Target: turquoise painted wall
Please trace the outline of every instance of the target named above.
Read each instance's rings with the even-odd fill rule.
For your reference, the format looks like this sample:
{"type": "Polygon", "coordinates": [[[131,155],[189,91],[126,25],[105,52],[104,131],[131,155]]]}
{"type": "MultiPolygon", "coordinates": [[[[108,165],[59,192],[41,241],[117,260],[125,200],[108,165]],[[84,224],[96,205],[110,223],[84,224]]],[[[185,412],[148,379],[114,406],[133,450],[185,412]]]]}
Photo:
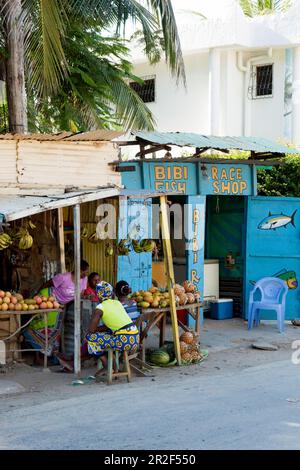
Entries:
{"type": "MultiPolygon", "coordinates": [[[[247,198],[246,264],[244,280],[245,284],[244,291],[245,318],[247,316],[249,293],[256,281],[264,277],[272,276],[279,277],[287,282],[289,288],[286,305],[286,319],[300,318],[299,288],[298,284],[300,273],[300,198],[268,197],[247,198]]],[[[275,319],[277,314],[263,311],[263,318],[270,319],[275,319]]]]}

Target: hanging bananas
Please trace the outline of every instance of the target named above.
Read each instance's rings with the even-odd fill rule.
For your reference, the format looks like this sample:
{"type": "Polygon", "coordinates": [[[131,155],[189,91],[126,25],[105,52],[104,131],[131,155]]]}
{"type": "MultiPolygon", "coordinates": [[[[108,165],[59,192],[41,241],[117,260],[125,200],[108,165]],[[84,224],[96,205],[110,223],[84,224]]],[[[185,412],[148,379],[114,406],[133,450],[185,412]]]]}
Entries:
{"type": "Polygon", "coordinates": [[[142,253],[144,251],[142,247],[141,246],[140,242],[137,240],[132,240],[132,243],[133,249],[135,252],[136,253],[142,253]]]}
{"type": "Polygon", "coordinates": [[[130,247],[131,241],[132,240],[127,239],[123,239],[119,242],[117,250],[118,254],[118,255],[123,256],[127,256],[131,250],[131,245],[130,247]]]}
{"type": "Polygon", "coordinates": [[[99,240],[98,239],[96,232],[92,233],[88,238],[88,242],[95,244],[98,243],[99,240]]]}
{"type": "Polygon", "coordinates": [[[112,245],[108,243],[107,245],[106,243],[105,256],[107,257],[112,256],[114,254],[114,250],[112,245]]]}
{"type": "Polygon", "coordinates": [[[148,239],[144,239],[140,241],[134,240],[132,240],[132,244],[133,248],[136,253],[140,253],[145,252],[150,253],[154,251],[156,247],[156,244],[154,240],[148,239]]]}
{"type": "Polygon", "coordinates": [[[3,232],[3,233],[0,234],[0,250],[3,250],[7,248],[13,243],[11,238],[8,234],[3,232]]]}
{"type": "Polygon", "coordinates": [[[81,239],[83,239],[88,238],[89,232],[87,227],[85,226],[84,225],[81,229],[81,235],[80,233],[81,239]]]}
{"type": "Polygon", "coordinates": [[[22,250],[26,250],[31,248],[33,244],[33,237],[29,234],[28,230],[25,229],[25,232],[22,232],[22,234],[21,238],[19,238],[18,248],[22,250]]]}
{"type": "Polygon", "coordinates": [[[29,228],[33,230],[36,229],[36,225],[30,220],[29,219],[28,224],[29,228]]]}
{"type": "Polygon", "coordinates": [[[156,244],[154,240],[150,239],[145,239],[140,242],[140,246],[144,252],[153,252],[155,250],[156,246],[156,244]]]}

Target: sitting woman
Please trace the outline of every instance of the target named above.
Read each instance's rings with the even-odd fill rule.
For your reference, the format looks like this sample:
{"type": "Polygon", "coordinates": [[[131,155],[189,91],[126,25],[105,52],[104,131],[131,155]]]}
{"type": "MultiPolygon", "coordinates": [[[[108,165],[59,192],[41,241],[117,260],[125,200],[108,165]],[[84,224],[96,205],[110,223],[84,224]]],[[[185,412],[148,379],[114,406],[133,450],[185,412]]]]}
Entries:
{"type": "MultiPolygon", "coordinates": [[[[114,299],[113,289],[111,285],[104,281],[100,281],[95,288],[100,302],[97,306],[91,318],[86,338],[87,344],[87,351],[83,352],[84,344],[81,352],[83,360],[86,356],[86,354],[94,356],[99,356],[104,367],[95,375],[103,375],[107,366],[107,358],[105,353],[108,349],[112,349],[120,351],[137,352],[139,345],[139,331],[130,318],[121,302],[114,299]],[[103,326],[99,326],[100,321],[102,321],[103,326]]],[[[57,354],[60,363],[69,371],[73,371],[73,360],[67,359],[63,354],[57,354]]]]}
{"type": "Polygon", "coordinates": [[[87,287],[84,291],[83,294],[83,298],[90,300],[94,302],[98,302],[98,297],[96,291],[96,286],[100,281],[100,277],[98,273],[96,272],[92,272],[88,277],[88,282],[87,287]]]}
{"type": "MultiPolygon", "coordinates": [[[[102,362],[105,368],[107,364],[105,353],[108,349],[112,349],[120,351],[137,352],[139,345],[139,331],[126,312],[124,307],[119,300],[115,300],[112,285],[102,280],[96,287],[97,294],[100,301],[95,310],[92,316],[88,332],[86,336],[89,354],[101,356],[102,362]],[[104,326],[98,326],[101,319],[104,326]]],[[[105,372],[101,370],[100,373],[105,372]]]]}
{"type": "Polygon", "coordinates": [[[115,289],[116,295],[118,299],[124,307],[127,313],[133,321],[134,320],[135,320],[139,317],[140,313],[137,307],[137,304],[135,300],[130,298],[129,296],[132,292],[131,288],[127,282],[123,280],[120,280],[116,285],[115,289]]]}

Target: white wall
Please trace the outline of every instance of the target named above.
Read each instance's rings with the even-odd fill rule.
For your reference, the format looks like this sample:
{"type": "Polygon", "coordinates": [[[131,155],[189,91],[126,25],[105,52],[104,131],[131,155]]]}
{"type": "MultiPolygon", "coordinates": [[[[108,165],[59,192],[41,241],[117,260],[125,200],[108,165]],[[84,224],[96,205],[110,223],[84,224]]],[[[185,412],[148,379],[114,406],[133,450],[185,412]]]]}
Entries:
{"type": "MultiPolygon", "coordinates": [[[[273,58],[254,63],[263,65],[269,63],[274,63],[273,84],[273,96],[269,98],[249,99],[247,95],[250,82],[250,74],[248,74],[244,84],[244,73],[237,68],[237,54],[235,49],[221,51],[220,57],[220,100],[218,109],[219,115],[219,130],[215,133],[219,135],[234,135],[238,136],[244,134],[244,120],[246,119],[246,135],[259,136],[275,140],[284,139],[284,93],[285,71],[285,53],[284,49],[273,50],[273,58]]],[[[175,79],[171,77],[167,67],[163,62],[154,67],[147,64],[137,64],[133,72],[140,77],[156,75],[156,102],[148,104],[156,120],[156,129],[163,132],[170,131],[192,132],[210,134],[209,107],[209,52],[203,52],[185,56],[187,83],[187,89],[180,83],[177,87],[175,79]]],[[[246,64],[247,59],[256,55],[260,55],[266,51],[255,51],[244,53],[243,63],[246,64]]]]}
{"type": "MultiPolygon", "coordinates": [[[[284,97],[285,75],[285,50],[274,50],[272,59],[260,62],[261,66],[268,63],[273,63],[273,96],[269,98],[269,97],[250,100],[251,113],[250,124],[250,132],[247,134],[250,135],[268,138],[275,140],[284,139],[284,97]]],[[[248,74],[247,79],[247,83],[250,83],[250,78],[248,74]]]]}
{"type": "Polygon", "coordinates": [[[187,88],[185,89],[182,83],[177,87],[175,79],[171,76],[165,63],[163,62],[154,67],[147,64],[139,64],[135,66],[134,72],[137,76],[144,77],[148,75],[156,75],[156,103],[147,103],[156,120],[156,128],[160,131],[175,131],[203,133],[205,134],[209,132],[208,121],[208,53],[185,57],[185,62],[187,81],[187,88]]]}

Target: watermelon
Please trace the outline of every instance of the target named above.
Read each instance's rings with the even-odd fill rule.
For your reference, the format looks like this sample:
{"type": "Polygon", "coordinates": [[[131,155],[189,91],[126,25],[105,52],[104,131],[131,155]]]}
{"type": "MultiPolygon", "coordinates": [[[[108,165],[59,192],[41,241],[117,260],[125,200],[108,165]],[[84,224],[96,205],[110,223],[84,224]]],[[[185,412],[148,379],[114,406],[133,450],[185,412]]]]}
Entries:
{"type": "Polygon", "coordinates": [[[162,365],[168,364],[170,362],[170,358],[169,354],[165,351],[161,350],[156,350],[158,351],[154,351],[150,356],[150,360],[153,364],[162,365]]]}

